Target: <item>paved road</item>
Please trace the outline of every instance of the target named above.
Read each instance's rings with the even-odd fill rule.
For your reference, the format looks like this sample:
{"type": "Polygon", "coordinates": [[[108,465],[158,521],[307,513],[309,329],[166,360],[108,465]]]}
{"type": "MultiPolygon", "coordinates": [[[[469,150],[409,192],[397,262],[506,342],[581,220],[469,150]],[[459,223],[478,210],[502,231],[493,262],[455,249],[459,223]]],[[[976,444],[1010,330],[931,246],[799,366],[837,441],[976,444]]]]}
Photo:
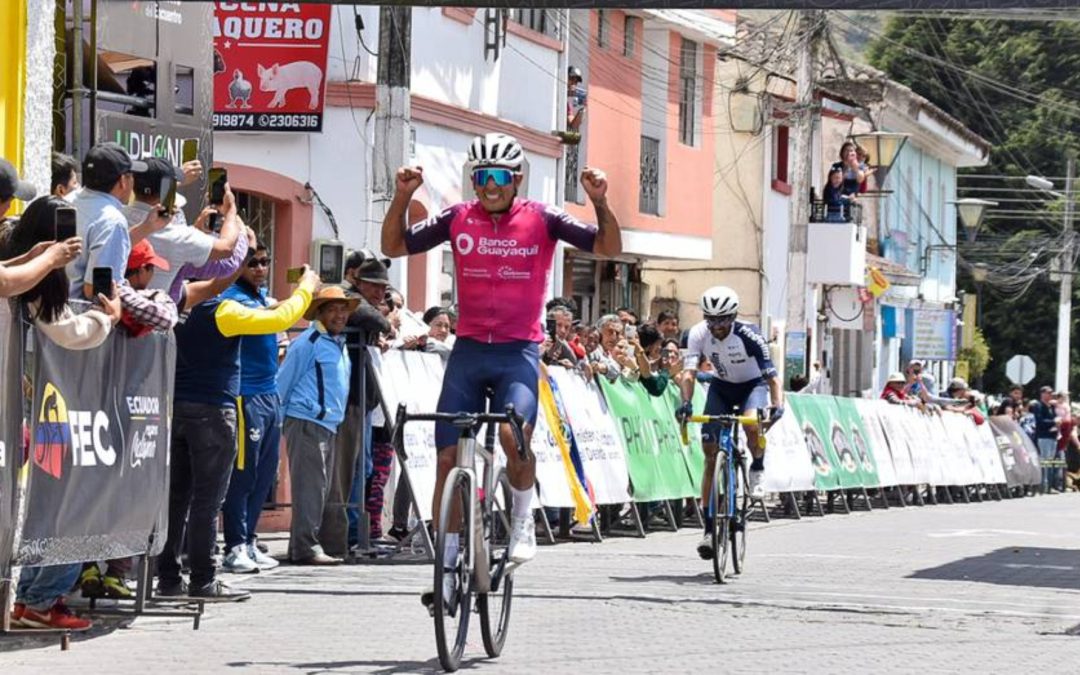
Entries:
{"type": "MultiPolygon", "coordinates": [[[[483,660],[477,623],[466,669],[473,672],[604,673],[715,671],[973,671],[1077,672],[1080,668],[1080,636],[1070,635],[1080,623],[1080,494],[991,503],[882,510],[756,525],[751,532],[747,574],[723,587],[712,583],[711,570],[693,554],[697,532],[655,533],[644,539],[610,539],[602,544],[572,543],[542,548],[538,559],[519,573],[512,630],[502,659],[483,660]]],[[[238,581],[255,595],[249,603],[210,607],[199,632],[174,619],[141,619],[126,629],[98,632],[61,653],[56,645],[0,653],[2,672],[127,672],[392,673],[437,669],[431,624],[416,595],[430,575],[427,566],[368,566],[321,570],[285,568],[238,581]]]]}

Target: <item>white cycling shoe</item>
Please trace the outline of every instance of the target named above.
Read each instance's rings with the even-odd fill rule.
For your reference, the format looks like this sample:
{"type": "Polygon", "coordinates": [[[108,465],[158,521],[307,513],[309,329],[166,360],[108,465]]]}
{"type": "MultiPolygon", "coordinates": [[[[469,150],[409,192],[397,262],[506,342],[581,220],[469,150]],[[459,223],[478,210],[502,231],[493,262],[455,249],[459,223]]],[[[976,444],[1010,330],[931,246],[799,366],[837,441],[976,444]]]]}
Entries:
{"type": "Polygon", "coordinates": [[[764,470],[750,470],[748,478],[749,486],[749,492],[752,499],[764,499],[766,495],[764,484],[764,470]]]}
{"type": "Polygon", "coordinates": [[[519,565],[531,561],[535,556],[537,547],[535,533],[535,523],[531,513],[523,518],[512,517],[510,541],[508,551],[510,561],[519,565]]]}
{"type": "Polygon", "coordinates": [[[697,546],[696,550],[701,559],[706,560],[712,560],[715,556],[715,551],[713,547],[712,536],[711,534],[705,534],[697,546]]]}
{"type": "MultiPolygon", "coordinates": [[[[449,614],[452,618],[456,611],[457,603],[455,602],[456,578],[455,574],[444,574],[443,579],[443,598],[444,608],[447,608],[449,614]]],[[[434,614],[434,585],[428,585],[421,594],[421,602],[433,616],[434,614]]]]}

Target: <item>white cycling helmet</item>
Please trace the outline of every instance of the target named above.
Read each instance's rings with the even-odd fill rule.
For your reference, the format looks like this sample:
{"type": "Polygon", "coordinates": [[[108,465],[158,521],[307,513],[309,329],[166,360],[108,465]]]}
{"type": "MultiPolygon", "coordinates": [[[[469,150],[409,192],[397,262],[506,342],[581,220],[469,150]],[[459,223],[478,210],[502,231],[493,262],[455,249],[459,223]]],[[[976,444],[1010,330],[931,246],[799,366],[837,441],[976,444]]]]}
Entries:
{"type": "Polygon", "coordinates": [[[718,317],[736,315],[739,307],[739,299],[737,293],[731,288],[724,286],[715,286],[706,290],[701,297],[700,305],[705,317],[718,317]]]}
{"type": "Polygon", "coordinates": [[[520,171],[524,157],[524,152],[520,144],[514,137],[500,133],[488,133],[473,140],[468,151],[468,164],[470,171],[480,168],[505,168],[515,172],[520,171]]]}

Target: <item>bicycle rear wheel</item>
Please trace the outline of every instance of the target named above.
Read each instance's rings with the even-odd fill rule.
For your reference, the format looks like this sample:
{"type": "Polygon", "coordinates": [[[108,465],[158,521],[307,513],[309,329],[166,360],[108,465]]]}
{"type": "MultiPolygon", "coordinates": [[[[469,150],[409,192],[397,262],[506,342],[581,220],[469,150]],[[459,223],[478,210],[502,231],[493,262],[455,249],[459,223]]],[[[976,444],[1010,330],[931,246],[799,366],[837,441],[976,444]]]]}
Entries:
{"type": "Polygon", "coordinates": [[[737,488],[735,503],[735,512],[732,517],[732,525],[730,533],[730,540],[733,572],[740,575],[744,567],[750,498],[748,478],[745,460],[741,458],[736,464],[734,474],[736,478],[737,488]]]}
{"type": "Polygon", "coordinates": [[[484,648],[489,657],[498,657],[504,645],[510,622],[513,587],[513,575],[507,572],[509,563],[508,550],[510,535],[511,512],[513,495],[506,471],[500,471],[495,480],[487,517],[485,532],[488,543],[490,566],[491,588],[489,592],[477,595],[477,604],[480,617],[484,648]]]}
{"type": "Polygon", "coordinates": [[[723,584],[729,548],[728,543],[730,536],[730,521],[728,511],[728,498],[729,482],[727,465],[728,459],[727,453],[722,450],[717,454],[716,467],[711,494],[710,508],[714,518],[714,525],[712,529],[713,561],[714,575],[717,583],[723,584]]]}
{"type": "Polygon", "coordinates": [[[437,646],[440,663],[448,673],[458,670],[467,639],[472,601],[472,571],[468,564],[468,553],[473,543],[471,530],[464,522],[471,506],[471,482],[466,471],[454,470],[444,485],[436,540],[433,611],[437,646]],[[451,569],[444,566],[447,535],[455,530],[459,530],[459,545],[457,555],[451,569]],[[443,591],[449,586],[453,590],[448,594],[443,591]]]}

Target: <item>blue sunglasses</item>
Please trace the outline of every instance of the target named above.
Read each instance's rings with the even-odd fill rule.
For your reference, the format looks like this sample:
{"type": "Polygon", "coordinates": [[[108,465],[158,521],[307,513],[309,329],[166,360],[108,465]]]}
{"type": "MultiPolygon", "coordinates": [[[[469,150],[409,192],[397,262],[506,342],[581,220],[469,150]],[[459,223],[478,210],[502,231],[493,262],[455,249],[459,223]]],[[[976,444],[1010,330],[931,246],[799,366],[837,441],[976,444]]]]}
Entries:
{"type": "Polygon", "coordinates": [[[497,186],[502,187],[509,185],[513,182],[513,172],[508,169],[502,168],[486,168],[475,170],[472,174],[474,185],[486,186],[489,180],[493,180],[497,186]]]}

